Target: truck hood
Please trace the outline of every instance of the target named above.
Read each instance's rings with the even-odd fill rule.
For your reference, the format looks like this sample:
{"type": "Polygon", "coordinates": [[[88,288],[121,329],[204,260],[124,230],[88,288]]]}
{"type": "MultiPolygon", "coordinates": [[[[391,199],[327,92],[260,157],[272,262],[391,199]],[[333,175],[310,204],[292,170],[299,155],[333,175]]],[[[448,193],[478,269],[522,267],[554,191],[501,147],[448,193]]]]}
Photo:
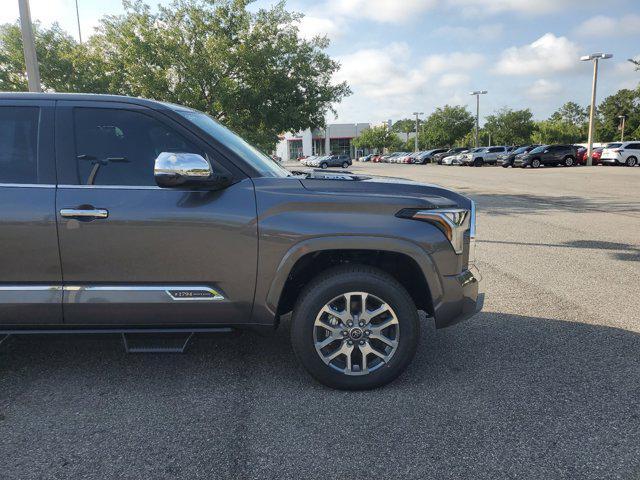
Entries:
{"type": "Polygon", "coordinates": [[[470,208],[470,199],[438,185],[422,183],[407,179],[400,178],[355,174],[347,171],[341,172],[314,171],[304,173],[308,174],[300,180],[305,189],[334,195],[355,195],[359,197],[368,196],[374,197],[378,200],[383,200],[386,196],[390,202],[397,203],[399,200],[417,208],[470,208]]]}

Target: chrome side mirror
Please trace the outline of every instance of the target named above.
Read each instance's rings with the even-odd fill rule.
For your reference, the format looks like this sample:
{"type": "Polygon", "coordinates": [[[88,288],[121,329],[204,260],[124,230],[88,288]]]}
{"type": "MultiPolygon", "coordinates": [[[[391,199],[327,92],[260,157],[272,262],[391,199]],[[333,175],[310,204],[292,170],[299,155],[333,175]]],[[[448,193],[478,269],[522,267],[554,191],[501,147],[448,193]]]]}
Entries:
{"type": "Polygon", "coordinates": [[[205,185],[212,175],[212,171],[211,166],[207,159],[198,154],[188,153],[181,153],[163,152],[155,159],[154,170],[154,175],[157,185],[161,187],[169,187],[188,186],[205,185]]]}

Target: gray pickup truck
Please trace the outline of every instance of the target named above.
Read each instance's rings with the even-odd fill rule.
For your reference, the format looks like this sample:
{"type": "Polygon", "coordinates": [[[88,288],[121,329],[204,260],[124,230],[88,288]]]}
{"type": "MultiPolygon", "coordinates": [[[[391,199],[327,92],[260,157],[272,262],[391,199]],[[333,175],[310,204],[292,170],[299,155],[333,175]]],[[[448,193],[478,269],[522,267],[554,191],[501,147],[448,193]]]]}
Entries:
{"type": "Polygon", "coordinates": [[[0,334],[79,332],[204,331],[220,328],[274,328],[290,311],[292,347],[303,366],[320,382],[338,389],[367,389],[385,384],[397,377],[411,361],[419,340],[419,310],[425,311],[438,327],[446,327],[474,314],[483,303],[469,253],[475,232],[475,207],[472,200],[444,188],[410,181],[331,171],[289,172],[205,114],[181,106],[129,97],[74,94],[2,94],[0,101],[0,334]]]}

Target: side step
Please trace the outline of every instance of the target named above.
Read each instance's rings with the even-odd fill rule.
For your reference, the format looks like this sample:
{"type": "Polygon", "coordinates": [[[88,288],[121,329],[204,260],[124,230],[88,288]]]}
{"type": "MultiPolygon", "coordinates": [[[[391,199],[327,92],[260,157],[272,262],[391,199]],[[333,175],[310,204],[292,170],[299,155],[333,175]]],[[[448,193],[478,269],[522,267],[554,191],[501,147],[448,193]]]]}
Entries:
{"type": "Polygon", "coordinates": [[[195,333],[192,332],[187,334],[157,334],[153,336],[145,333],[143,334],[135,333],[131,334],[123,333],[121,335],[122,340],[125,351],[129,354],[138,353],[176,353],[181,354],[185,352],[195,333]],[[136,341],[136,336],[139,339],[136,341]]]}
{"type": "Polygon", "coordinates": [[[236,330],[228,327],[189,327],[185,328],[132,328],[110,329],[57,329],[25,330],[0,330],[0,347],[14,335],[45,334],[120,334],[126,353],[184,353],[196,333],[230,333],[236,330]]]}

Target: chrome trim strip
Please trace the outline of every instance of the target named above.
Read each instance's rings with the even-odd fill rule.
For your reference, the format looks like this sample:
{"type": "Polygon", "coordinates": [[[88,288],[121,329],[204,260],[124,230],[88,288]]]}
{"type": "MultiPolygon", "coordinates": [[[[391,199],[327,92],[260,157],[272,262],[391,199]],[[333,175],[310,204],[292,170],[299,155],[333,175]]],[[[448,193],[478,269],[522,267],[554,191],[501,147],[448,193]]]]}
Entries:
{"type": "Polygon", "coordinates": [[[64,287],[57,285],[0,285],[0,291],[61,291],[64,287]]]}
{"type": "Polygon", "coordinates": [[[475,240],[476,236],[476,206],[475,202],[471,199],[470,220],[470,238],[475,240]]]}
{"type": "Polygon", "coordinates": [[[86,209],[88,210],[80,209],[60,209],[60,215],[65,218],[94,218],[99,219],[108,218],[108,210],[104,209],[86,209]]]}
{"type": "Polygon", "coordinates": [[[96,291],[110,291],[133,292],[139,291],[164,292],[172,299],[176,301],[218,301],[226,299],[223,295],[211,287],[202,286],[180,285],[144,286],[120,286],[116,285],[104,286],[90,286],[68,285],[63,287],[64,291],[71,292],[96,291]],[[210,294],[212,296],[194,297],[190,296],[180,297],[171,292],[198,292],[210,294]]]}
{"type": "Polygon", "coordinates": [[[57,186],[58,188],[71,189],[106,189],[113,190],[111,189],[126,190],[165,190],[160,187],[156,186],[137,186],[115,185],[72,185],[62,184],[57,186]]]}
{"type": "Polygon", "coordinates": [[[206,286],[180,285],[136,286],[107,285],[95,286],[69,285],[0,285],[0,291],[13,291],[17,292],[40,291],[89,292],[93,291],[112,292],[163,292],[174,301],[218,301],[225,300],[225,296],[213,288],[206,286]],[[198,296],[197,293],[202,294],[207,294],[210,296],[198,296]],[[183,291],[184,297],[178,294],[183,291]],[[196,292],[195,296],[192,295],[196,292]]]}
{"type": "Polygon", "coordinates": [[[25,188],[44,188],[49,189],[56,188],[56,185],[52,184],[30,184],[10,183],[0,183],[0,187],[4,187],[25,188]]]}

